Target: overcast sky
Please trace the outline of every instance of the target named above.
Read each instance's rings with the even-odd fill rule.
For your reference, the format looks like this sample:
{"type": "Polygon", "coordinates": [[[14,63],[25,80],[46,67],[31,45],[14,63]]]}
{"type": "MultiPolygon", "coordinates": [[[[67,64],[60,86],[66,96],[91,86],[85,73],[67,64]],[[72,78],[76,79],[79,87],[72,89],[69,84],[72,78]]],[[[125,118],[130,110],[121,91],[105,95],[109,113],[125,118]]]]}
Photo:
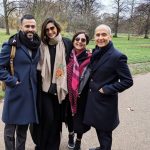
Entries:
{"type": "Polygon", "coordinates": [[[105,5],[105,9],[104,7],[103,12],[112,13],[113,12],[112,5],[112,0],[104,0],[101,2],[105,5]]]}

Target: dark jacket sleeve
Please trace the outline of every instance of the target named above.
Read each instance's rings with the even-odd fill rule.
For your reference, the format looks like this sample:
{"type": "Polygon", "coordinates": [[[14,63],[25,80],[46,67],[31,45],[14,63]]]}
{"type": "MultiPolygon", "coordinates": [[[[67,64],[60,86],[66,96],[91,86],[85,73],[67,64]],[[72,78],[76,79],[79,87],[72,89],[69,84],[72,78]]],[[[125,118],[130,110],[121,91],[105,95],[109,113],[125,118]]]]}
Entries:
{"type": "Polygon", "coordinates": [[[9,68],[10,62],[10,57],[11,47],[8,43],[4,43],[1,50],[0,57],[0,80],[4,81],[5,82],[7,86],[15,86],[17,81],[17,78],[16,77],[11,75],[9,70],[10,66],[9,68]]]}
{"type": "Polygon", "coordinates": [[[116,71],[118,77],[118,81],[111,84],[106,85],[103,87],[102,88],[104,92],[104,94],[114,94],[118,92],[121,92],[125,90],[133,85],[133,80],[129,69],[127,63],[127,57],[124,55],[122,55],[119,57],[118,64],[116,71]]]}
{"type": "Polygon", "coordinates": [[[66,49],[66,62],[68,62],[71,51],[72,51],[73,47],[72,43],[70,39],[66,38],[63,37],[63,41],[66,49]]]}
{"type": "Polygon", "coordinates": [[[84,72],[81,77],[80,82],[78,93],[81,94],[90,77],[91,73],[91,69],[88,65],[86,69],[84,72]]]}

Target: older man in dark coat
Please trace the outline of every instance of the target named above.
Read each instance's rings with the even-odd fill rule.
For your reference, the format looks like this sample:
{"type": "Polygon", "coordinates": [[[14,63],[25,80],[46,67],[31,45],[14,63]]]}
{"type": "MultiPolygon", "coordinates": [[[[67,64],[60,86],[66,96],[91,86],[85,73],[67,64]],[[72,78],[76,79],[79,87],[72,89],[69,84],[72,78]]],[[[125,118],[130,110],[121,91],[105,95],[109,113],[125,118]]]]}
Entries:
{"type": "Polygon", "coordinates": [[[123,91],[132,86],[133,82],[132,77],[127,64],[127,57],[116,49],[114,47],[112,42],[111,41],[111,30],[109,26],[103,24],[98,26],[95,30],[95,38],[96,46],[94,50],[93,51],[93,55],[91,61],[91,70],[92,68],[91,79],[89,85],[89,90],[87,104],[85,112],[84,122],[88,125],[93,126],[96,130],[98,138],[100,145],[100,147],[94,148],[89,150],[111,150],[112,140],[112,131],[117,127],[119,123],[118,106],[118,93],[123,91]]]}
{"type": "Polygon", "coordinates": [[[38,123],[38,120],[36,106],[37,84],[37,72],[36,70],[40,55],[39,50],[40,40],[38,36],[35,32],[36,32],[36,23],[34,17],[31,15],[24,15],[21,20],[21,30],[16,34],[10,38],[8,42],[4,43],[0,55],[0,80],[4,81],[6,85],[4,104],[3,110],[2,119],[5,124],[4,134],[5,146],[5,150],[25,150],[25,144],[27,131],[29,123],[38,123]],[[12,44],[16,46],[16,51],[14,60],[13,64],[14,68],[14,75],[11,74],[10,69],[10,56],[12,44]],[[15,139],[15,132],[16,134],[16,142],[15,139]]]}

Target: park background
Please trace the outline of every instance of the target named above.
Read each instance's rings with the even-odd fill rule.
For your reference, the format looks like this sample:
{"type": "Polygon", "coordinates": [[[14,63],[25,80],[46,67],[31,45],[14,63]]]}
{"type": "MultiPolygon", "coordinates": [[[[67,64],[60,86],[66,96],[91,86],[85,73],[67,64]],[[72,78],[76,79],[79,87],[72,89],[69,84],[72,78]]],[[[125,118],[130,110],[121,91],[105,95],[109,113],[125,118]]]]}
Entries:
{"type": "MultiPolygon", "coordinates": [[[[103,1],[97,0],[24,0],[26,1],[18,0],[0,0],[0,49],[4,41],[7,41],[10,36],[16,33],[19,29],[19,21],[23,14],[28,13],[34,15],[37,22],[37,31],[40,36],[40,31],[42,22],[48,17],[52,16],[61,24],[62,30],[62,35],[71,39],[73,34],[78,31],[82,30],[86,31],[89,35],[91,40],[88,46],[89,50],[94,48],[94,43],[93,38],[94,30],[96,26],[103,23],[108,25],[111,27],[113,35],[113,41],[116,47],[117,48],[128,56],[128,62],[132,75],[150,72],[150,41],[149,37],[150,25],[150,0],[107,0],[103,1]]],[[[0,97],[4,96],[3,90],[0,90],[0,97]]]]}
{"type": "MultiPolygon", "coordinates": [[[[80,30],[85,30],[90,36],[90,42],[87,47],[91,49],[94,48],[94,43],[93,36],[95,27],[100,24],[104,23],[110,26],[112,30],[113,36],[112,40],[116,48],[117,48],[128,56],[128,62],[134,81],[134,86],[128,90],[119,95],[119,107],[121,123],[114,133],[113,144],[112,150],[150,150],[150,138],[149,134],[150,122],[149,118],[150,114],[150,108],[149,110],[150,103],[149,99],[150,95],[149,89],[150,89],[150,41],[149,37],[150,27],[150,0],[75,0],[6,0],[0,0],[0,51],[3,42],[8,40],[8,38],[19,30],[19,21],[23,14],[29,13],[36,17],[38,34],[40,35],[40,30],[42,22],[48,17],[51,16],[55,18],[61,25],[62,29],[62,35],[71,39],[74,33],[80,30]]],[[[95,131],[90,130],[83,139],[83,144],[82,149],[84,150],[90,147],[95,147],[98,143],[95,131]]],[[[0,150],[4,150],[3,131],[3,124],[1,121],[0,126],[0,150]]],[[[67,137],[68,132],[65,127],[63,130],[62,150],[66,149],[67,137]]],[[[33,150],[34,145],[29,135],[27,142],[27,150],[33,150]]],[[[0,115],[2,112],[3,102],[0,100],[0,115]]],[[[0,99],[4,97],[4,92],[0,89],[0,99]]]]}

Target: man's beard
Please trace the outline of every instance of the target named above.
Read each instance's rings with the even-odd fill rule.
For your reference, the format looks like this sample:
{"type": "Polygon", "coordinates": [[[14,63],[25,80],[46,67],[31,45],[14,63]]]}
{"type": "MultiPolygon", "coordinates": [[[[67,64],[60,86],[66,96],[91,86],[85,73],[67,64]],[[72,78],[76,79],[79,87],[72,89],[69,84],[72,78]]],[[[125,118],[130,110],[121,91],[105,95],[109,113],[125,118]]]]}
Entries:
{"type": "Polygon", "coordinates": [[[34,34],[36,33],[32,32],[23,32],[26,38],[30,39],[28,40],[33,40],[34,34]]]}

